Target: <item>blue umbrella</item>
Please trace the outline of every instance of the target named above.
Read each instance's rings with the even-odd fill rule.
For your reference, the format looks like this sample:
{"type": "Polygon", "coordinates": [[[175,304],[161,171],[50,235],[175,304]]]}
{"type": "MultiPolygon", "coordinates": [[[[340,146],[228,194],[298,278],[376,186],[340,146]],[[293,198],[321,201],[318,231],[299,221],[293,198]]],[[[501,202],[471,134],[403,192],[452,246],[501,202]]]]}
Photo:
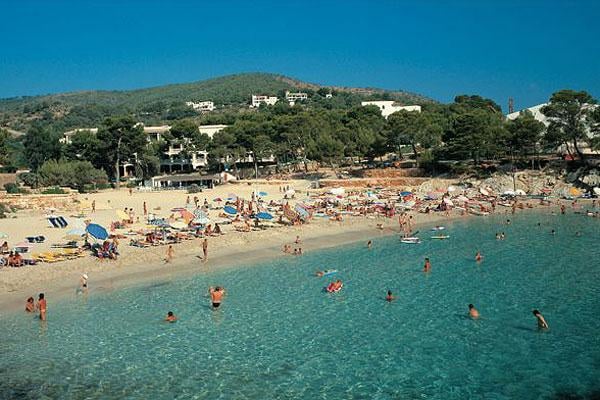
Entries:
{"type": "Polygon", "coordinates": [[[268,195],[268,193],[263,191],[262,191],[258,193],[259,196],[264,197],[268,195]]]}
{"type": "Polygon", "coordinates": [[[261,212],[257,214],[256,213],[256,217],[259,219],[264,220],[269,220],[273,219],[273,216],[270,214],[266,212],[261,212]]]}
{"type": "Polygon", "coordinates": [[[90,224],[86,227],[86,231],[93,237],[100,240],[104,240],[108,238],[108,234],[107,230],[103,227],[97,224],[90,224]]]}
{"type": "Polygon", "coordinates": [[[404,191],[399,194],[403,197],[412,195],[412,193],[410,192],[404,191]]]}
{"type": "Polygon", "coordinates": [[[237,214],[237,211],[234,207],[230,206],[225,206],[223,209],[225,213],[233,215],[237,214]]]}

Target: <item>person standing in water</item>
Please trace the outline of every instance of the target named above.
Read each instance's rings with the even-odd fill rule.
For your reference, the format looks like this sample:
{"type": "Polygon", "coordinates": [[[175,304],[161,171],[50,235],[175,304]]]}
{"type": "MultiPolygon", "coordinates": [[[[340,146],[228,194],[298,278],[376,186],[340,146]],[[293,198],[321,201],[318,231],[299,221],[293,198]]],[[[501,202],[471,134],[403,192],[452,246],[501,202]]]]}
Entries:
{"type": "Polygon", "coordinates": [[[473,304],[469,304],[468,306],[469,310],[469,316],[474,319],[478,319],[480,315],[478,311],[474,306],[473,304]]]}
{"type": "Polygon", "coordinates": [[[40,320],[45,321],[46,319],[47,305],[44,293],[40,293],[39,296],[37,306],[38,311],[39,309],[39,314],[40,320]]]}
{"type": "Polygon", "coordinates": [[[87,293],[88,289],[88,280],[89,278],[87,274],[85,273],[81,275],[80,280],[80,291],[83,293],[87,293]]]}
{"type": "Polygon", "coordinates": [[[429,258],[425,258],[425,262],[423,270],[423,272],[430,272],[431,270],[431,264],[429,258]]]}
{"type": "Polygon", "coordinates": [[[372,242],[370,239],[367,243],[367,248],[370,249],[372,248],[372,242]]]}
{"type": "Polygon", "coordinates": [[[386,301],[391,302],[396,299],[395,295],[394,297],[391,290],[388,290],[386,297],[386,301]]]}
{"type": "Polygon", "coordinates": [[[538,326],[539,329],[543,329],[544,330],[549,329],[549,327],[545,319],[539,310],[535,309],[534,311],[533,309],[533,315],[536,317],[538,326]]]}
{"type": "Polygon", "coordinates": [[[477,262],[481,262],[483,258],[483,257],[480,252],[479,249],[476,253],[475,260],[477,262]]]}
{"type": "Polygon", "coordinates": [[[224,288],[218,286],[214,288],[212,287],[209,288],[209,292],[211,299],[213,309],[217,309],[220,305],[222,301],[223,296],[225,292],[224,288]]]}
{"type": "Polygon", "coordinates": [[[176,322],[177,320],[177,318],[172,311],[169,311],[165,319],[166,322],[176,322]]]}

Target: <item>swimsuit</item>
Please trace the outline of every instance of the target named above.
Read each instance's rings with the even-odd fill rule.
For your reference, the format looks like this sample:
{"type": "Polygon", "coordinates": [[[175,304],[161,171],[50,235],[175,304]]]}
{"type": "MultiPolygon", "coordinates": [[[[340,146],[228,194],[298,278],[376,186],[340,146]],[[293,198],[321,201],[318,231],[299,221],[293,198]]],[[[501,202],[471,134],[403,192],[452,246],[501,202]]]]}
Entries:
{"type": "Polygon", "coordinates": [[[219,307],[221,303],[217,303],[213,302],[212,305],[214,308],[218,308],[219,307]]]}

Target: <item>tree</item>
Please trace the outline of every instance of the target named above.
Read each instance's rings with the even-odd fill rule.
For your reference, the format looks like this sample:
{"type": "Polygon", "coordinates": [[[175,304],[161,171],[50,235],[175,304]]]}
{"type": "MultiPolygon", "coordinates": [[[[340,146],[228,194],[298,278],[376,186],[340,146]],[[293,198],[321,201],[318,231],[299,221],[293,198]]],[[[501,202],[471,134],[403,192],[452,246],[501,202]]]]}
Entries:
{"type": "Polygon", "coordinates": [[[529,110],[526,110],[521,112],[516,119],[507,121],[506,126],[509,134],[508,139],[508,144],[511,150],[518,152],[522,156],[526,156],[534,152],[535,152],[536,146],[541,140],[542,134],[545,129],[545,125],[541,122],[535,119],[533,115],[529,110]]]}
{"type": "Polygon", "coordinates": [[[39,125],[34,125],[26,134],[23,141],[25,157],[30,168],[35,171],[45,162],[52,159],[56,160],[61,157],[61,148],[59,140],[59,135],[47,128],[44,128],[39,125]]]}
{"type": "Polygon", "coordinates": [[[587,116],[594,110],[589,106],[595,102],[591,95],[584,91],[562,90],[553,94],[550,99],[549,104],[542,108],[541,112],[549,118],[550,122],[548,129],[548,141],[557,145],[564,144],[568,153],[571,154],[570,144],[581,160],[585,163],[586,159],[580,148],[580,143],[589,140],[588,132],[593,135],[594,131],[590,131],[590,121],[587,116]]]}
{"type": "Polygon", "coordinates": [[[3,129],[0,129],[0,166],[5,165],[10,163],[10,157],[8,144],[10,136],[9,132],[3,129]]]}
{"type": "Polygon", "coordinates": [[[69,160],[75,160],[90,161],[95,167],[100,168],[102,167],[101,162],[101,155],[99,151],[101,148],[101,142],[96,135],[88,130],[77,131],[71,138],[70,143],[65,146],[65,157],[69,160]]]}
{"type": "Polygon", "coordinates": [[[195,134],[199,133],[198,125],[194,121],[190,119],[184,119],[182,120],[178,120],[173,122],[171,126],[170,131],[171,135],[176,139],[191,138],[195,134]]]}
{"type": "Polygon", "coordinates": [[[390,146],[397,149],[399,156],[401,156],[400,145],[410,145],[414,154],[415,159],[418,165],[419,157],[418,147],[428,149],[438,145],[441,141],[442,129],[433,119],[429,114],[403,110],[392,114],[388,118],[388,138],[390,146]]]}
{"type": "Polygon", "coordinates": [[[103,161],[103,165],[107,172],[112,173],[116,180],[116,188],[119,189],[120,185],[120,165],[122,161],[132,159],[138,155],[143,153],[147,144],[147,139],[144,133],[141,125],[137,124],[133,118],[128,116],[108,118],[98,132],[98,138],[102,144],[101,151],[103,161]]]}

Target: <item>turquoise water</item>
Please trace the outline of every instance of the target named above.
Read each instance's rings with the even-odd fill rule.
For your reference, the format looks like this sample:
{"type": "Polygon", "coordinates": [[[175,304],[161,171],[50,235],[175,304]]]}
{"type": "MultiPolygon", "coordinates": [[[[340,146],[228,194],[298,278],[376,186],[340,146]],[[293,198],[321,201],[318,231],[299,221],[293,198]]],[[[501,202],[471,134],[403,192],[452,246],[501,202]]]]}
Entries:
{"type": "Polygon", "coordinates": [[[374,239],[374,249],[366,250],[364,243],[278,259],[253,268],[230,270],[96,295],[76,296],[57,302],[48,293],[49,317],[46,324],[22,312],[0,316],[0,398],[147,399],[469,399],[589,398],[600,391],[600,220],[574,215],[525,214],[513,216],[511,226],[500,225],[506,217],[481,218],[448,224],[449,241],[427,240],[431,232],[421,230],[422,245],[401,245],[395,237],[374,239]],[[341,293],[332,295],[321,292],[328,279],[313,277],[315,269],[337,268],[345,286],[341,293]],[[219,311],[211,311],[205,295],[208,285],[224,285],[229,293],[219,311]],[[538,332],[531,310],[538,307],[551,325],[549,332],[538,332]],[[466,318],[468,303],[474,303],[483,316],[477,322],[466,318]],[[176,324],[160,322],[169,309],[181,318],[176,324]],[[424,257],[431,257],[432,272],[426,275],[421,272],[424,257]],[[399,297],[391,305],[383,300],[388,287],[399,297]],[[486,256],[481,265],[473,262],[477,248],[486,256]],[[495,241],[495,231],[506,231],[506,241],[495,241]]]}

